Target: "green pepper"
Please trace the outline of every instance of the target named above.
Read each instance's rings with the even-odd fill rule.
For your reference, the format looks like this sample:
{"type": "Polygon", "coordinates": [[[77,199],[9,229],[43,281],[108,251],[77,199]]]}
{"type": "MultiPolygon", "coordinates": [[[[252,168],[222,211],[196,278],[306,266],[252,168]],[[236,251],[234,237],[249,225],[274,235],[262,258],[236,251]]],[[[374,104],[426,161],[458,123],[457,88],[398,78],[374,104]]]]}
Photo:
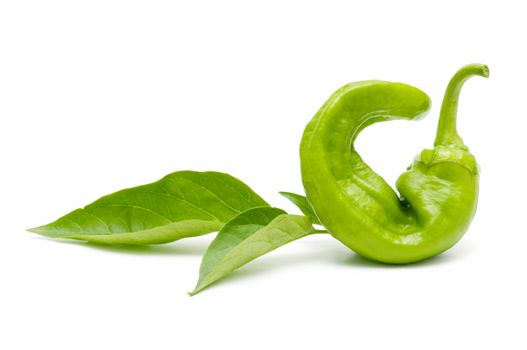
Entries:
{"type": "Polygon", "coordinates": [[[300,148],[302,180],[307,197],[317,217],[332,235],[358,254],[370,259],[388,263],[401,264],[415,262],[444,252],[459,241],[468,228],[475,214],[478,195],[478,168],[475,158],[464,144],[456,129],[456,121],[460,89],[469,77],[476,75],[488,77],[489,72],[487,66],[480,64],[470,64],[460,69],[452,78],[446,90],[440,114],[434,148],[423,150],[396,182],[399,195],[375,172],[364,162],[354,147],[354,142],[361,130],[376,122],[400,119],[414,120],[426,115],[431,105],[429,97],[422,91],[406,84],[382,81],[365,81],[348,84],[336,91],[321,108],[307,126],[304,132],[300,148]]]}

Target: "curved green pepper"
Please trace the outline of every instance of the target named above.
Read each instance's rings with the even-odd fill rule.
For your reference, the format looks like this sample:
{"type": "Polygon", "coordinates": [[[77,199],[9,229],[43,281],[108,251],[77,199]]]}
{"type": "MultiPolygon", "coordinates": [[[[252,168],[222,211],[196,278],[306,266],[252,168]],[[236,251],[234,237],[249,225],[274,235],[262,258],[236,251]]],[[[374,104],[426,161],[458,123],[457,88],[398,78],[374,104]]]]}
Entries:
{"type": "Polygon", "coordinates": [[[376,122],[398,119],[414,120],[424,116],[430,108],[430,99],[424,92],[407,84],[379,81],[365,81],[348,84],[336,91],[320,109],[305,129],[300,148],[302,178],[307,197],[320,221],[334,237],[362,256],[383,262],[400,264],[413,262],[428,258],[449,249],[460,239],[468,228],[476,210],[478,193],[478,168],[475,159],[456,132],[456,119],[459,95],[463,83],[470,77],[476,75],[488,77],[488,67],[480,64],[471,64],[460,69],[453,77],[447,87],[441,110],[434,148],[423,150],[410,167],[397,180],[396,186],[400,196],[376,173],[361,158],[354,146],[354,141],[362,129],[376,122]]]}

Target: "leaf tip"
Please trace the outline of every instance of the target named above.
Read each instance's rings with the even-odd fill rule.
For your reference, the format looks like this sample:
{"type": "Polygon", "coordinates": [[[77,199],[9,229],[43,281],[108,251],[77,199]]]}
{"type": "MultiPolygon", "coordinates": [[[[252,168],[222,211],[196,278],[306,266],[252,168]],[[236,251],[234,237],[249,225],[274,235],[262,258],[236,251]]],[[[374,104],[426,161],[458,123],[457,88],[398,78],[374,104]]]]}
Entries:
{"type": "Polygon", "coordinates": [[[28,232],[35,233],[43,235],[45,231],[43,226],[37,226],[39,227],[27,228],[26,231],[28,232]]]}
{"type": "Polygon", "coordinates": [[[187,292],[187,294],[191,297],[195,295],[200,292],[203,288],[198,285],[191,291],[187,292]]]}
{"type": "Polygon", "coordinates": [[[59,234],[55,232],[48,227],[48,225],[43,225],[45,226],[40,226],[26,229],[27,232],[35,233],[38,234],[42,236],[53,238],[68,238],[68,235],[64,234],[59,234]]]}

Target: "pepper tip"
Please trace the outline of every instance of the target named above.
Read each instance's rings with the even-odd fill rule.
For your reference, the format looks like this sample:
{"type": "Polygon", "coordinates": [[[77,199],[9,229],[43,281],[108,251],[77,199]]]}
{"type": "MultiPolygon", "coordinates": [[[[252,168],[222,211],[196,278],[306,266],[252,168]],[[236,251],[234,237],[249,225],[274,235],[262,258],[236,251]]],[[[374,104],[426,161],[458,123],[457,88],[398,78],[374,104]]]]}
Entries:
{"type": "Polygon", "coordinates": [[[482,76],[486,78],[488,78],[490,74],[490,73],[489,69],[487,65],[482,65],[482,76]]]}

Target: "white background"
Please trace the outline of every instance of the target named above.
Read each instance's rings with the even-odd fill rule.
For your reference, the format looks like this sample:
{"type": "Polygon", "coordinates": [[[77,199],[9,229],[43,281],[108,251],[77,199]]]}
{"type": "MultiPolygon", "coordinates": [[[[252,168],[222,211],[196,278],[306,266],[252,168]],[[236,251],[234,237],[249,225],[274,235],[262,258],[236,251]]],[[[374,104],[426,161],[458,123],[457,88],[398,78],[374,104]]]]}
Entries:
{"type": "Polygon", "coordinates": [[[527,345],[527,256],[525,152],[527,148],[525,12],[520,1],[359,1],[268,1],[264,2],[232,1],[26,1],[0,1],[0,219],[0,348],[5,349],[349,349],[525,349],[527,345]],[[451,75],[464,63],[487,63],[491,71],[490,79],[474,78],[465,85],[460,104],[459,131],[481,166],[480,204],[475,221],[462,241],[443,255],[416,265],[394,267],[366,262],[329,236],[309,237],[279,249],[249,265],[195,297],[186,295],[196,282],[201,256],[214,234],[155,247],[133,249],[96,247],[80,243],[58,242],[25,232],[25,228],[41,225],[115,190],[151,182],[175,170],[223,170],[243,180],[272,204],[296,213],[296,209],[276,192],[282,190],[302,192],[297,149],[304,126],[333,91],[347,82],[375,78],[409,83],[427,91],[434,103],[430,116],[419,122],[394,122],[375,125],[361,134],[357,145],[364,158],[392,184],[419,151],[432,145],[442,93],[451,75]]]}

